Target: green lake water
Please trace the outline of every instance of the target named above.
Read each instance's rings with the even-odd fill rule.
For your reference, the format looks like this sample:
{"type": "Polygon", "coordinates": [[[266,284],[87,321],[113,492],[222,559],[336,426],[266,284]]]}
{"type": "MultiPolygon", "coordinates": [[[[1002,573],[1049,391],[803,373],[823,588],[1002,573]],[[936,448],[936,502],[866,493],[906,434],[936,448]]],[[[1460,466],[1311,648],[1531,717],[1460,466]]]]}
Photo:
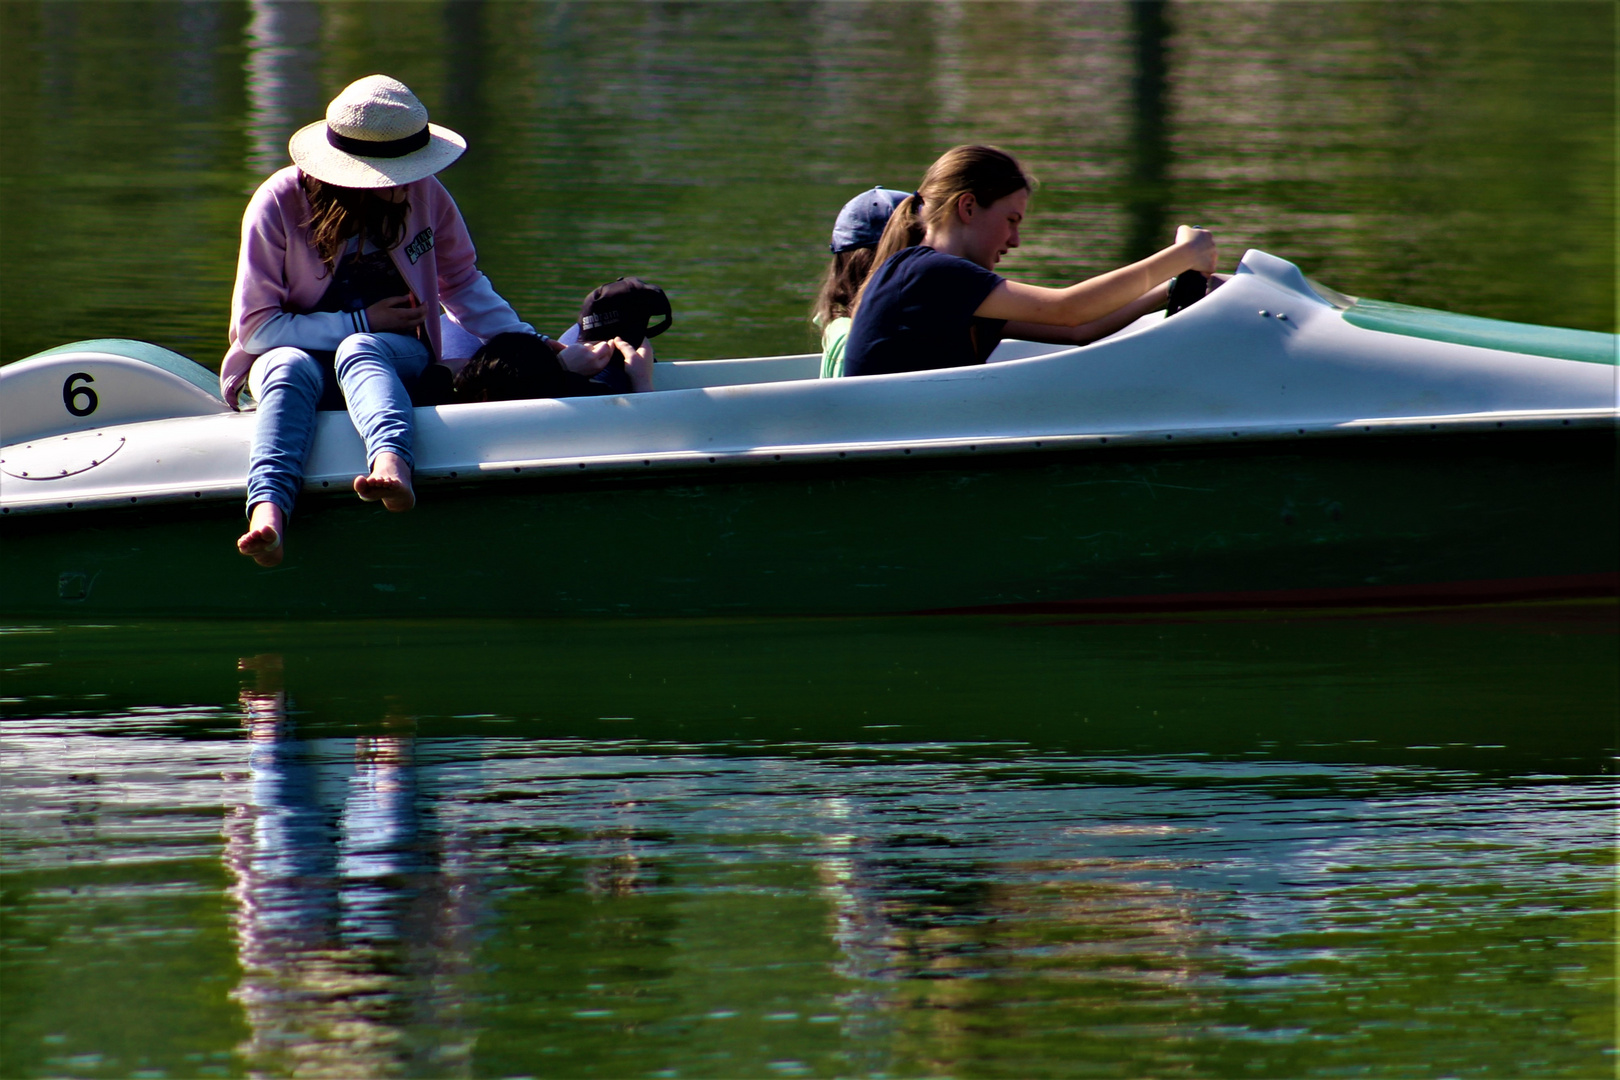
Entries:
{"type": "Polygon", "coordinates": [[[949,1075],[1036,1076],[1599,1076],[1613,1069],[1615,608],[1609,602],[1399,615],[1098,620],[904,619],[741,622],[186,624],[17,628],[5,637],[2,1065],[6,1075],[590,1076],[949,1075]]]}
{"type": "MultiPolygon", "coordinates": [[[[51,623],[0,627],[0,1077],[599,1076],[1599,1077],[1615,1074],[1615,769],[1620,711],[1620,612],[1610,600],[1426,611],[1092,618],[51,623]]],[[[1615,7],[1606,3],[958,4],[0,3],[0,362],[86,337],[141,337],[215,366],[223,349],[240,214],[248,194],[344,83],[376,70],[402,77],[472,148],[446,174],[495,286],[540,328],[559,332],[594,285],[633,273],[666,287],[677,311],[661,357],[740,356],[812,349],[806,316],[837,207],[874,182],[908,189],[946,146],[988,140],[1018,152],[1043,182],[1007,274],[1053,285],[1102,271],[1164,243],[1178,221],[1214,229],[1227,270],[1246,247],[1267,249],[1345,293],[1475,315],[1606,332],[1615,330],[1615,7]]],[[[580,538],[655,559],[657,536],[580,538]]]]}

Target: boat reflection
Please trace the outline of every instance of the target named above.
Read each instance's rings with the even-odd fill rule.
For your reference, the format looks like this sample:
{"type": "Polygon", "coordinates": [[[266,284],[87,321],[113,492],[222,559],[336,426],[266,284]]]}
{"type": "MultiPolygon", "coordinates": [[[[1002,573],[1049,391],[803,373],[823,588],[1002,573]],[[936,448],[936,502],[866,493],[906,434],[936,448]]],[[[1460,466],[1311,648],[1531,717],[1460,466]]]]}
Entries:
{"type": "Polygon", "coordinates": [[[1083,808],[1008,845],[985,834],[987,826],[1028,816],[1023,795],[986,786],[958,813],[937,803],[963,777],[950,767],[920,787],[880,766],[851,791],[843,768],[771,754],[735,756],[718,747],[681,747],[674,760],[606,744],[486,743],[471,764],[453,740],[420,740],[410,717],[388,711],[361,736],[303,735],[279,654],[243,658],[240,702],[248,775],[224,828],[242,978],[235,994],[253,1034],[238,1050],[252,1069],[275,1075],[470,1075],[475,1037],[541,1022],[565,1002],[575,1018],[616,1015],[650,992],[679,1014],[746,1017],[776,968],[814,966],[818,1023],[836,1019],[845,1033],[906,1032],[931,1044],[928,1067],[950,1071],[968,1064],[944,1050],[986,1008],[1061,970],[1103,1001],[1189,996],[1209,957],[1208,898],[1174,885],[1174,860],[1087,856],[1083,808]],[[792,909],[804,920],[788,939],[750,940],[792,909]],[[810,813],[781,831],[783,806],[805,796],[810,813]],[[761,890],[755,877],[768,862],[774,886],[761,890]]]}
{"type": "MultiPolygon", "coordinates": [[[[945,836],[936,837],[931,851],[917,836],[904,843],[871,814],[877,807],[838,797],[820,808],[841,824],[815,868],[831,907],[830,933],[840,949],[839,971],[851,988],[839,998],[848,1022],[867,1027],[879,1016],[909,1045],[931,1047],[926,1056],[908,1063],[939,1074],[970,1071],[990,1017],[1001,1038],[1039,1037],[1040,1031],[1001,1011],[1005,1003],[1027,999],[1037,985],[1049,1003],[1063,1001],[1088,1013],[1128,1014],[1139,1009],[1155,1015],[1137,1024],[1165,1036],[1185,1034],[1187,1017],[1209,1003],[1223,963],[1222,940],[1229,930],[1220,897],[1177,881],[1194,863],[1178,858],[1089,855],[1010,857],[1010,848],[1044,848],[1039,836],[962,860],[945,836]]],[[[1083,824],[1059,829],[1063,836],[1199,830],[1083,824]]]]}
{"type": "MultiPolygon", "coordinates": [[[[1610,655],[1612,607],[1457,629],[1418,619],[1006,625],[1001,638],[970,634],[976,668],[953,642],[956,624],[887,625],[872,663],[843,663],[836,693],[801,704],[797,689],[844,652],[799,655],[799,626],[695,625],[651,662],[605,676],[588,662],[606,650],[594,627],[537,625],[445,647],[443,628],[395,625],[365,641],[351,625],[309,630],[302,652],[257,655],[213,641],[219,673],[241,672],[224,795],[239,1004],[250,1034],[236,1045],[247,1070],[260,1075],[638,1075],[723,1058],[731,1075],[766,1075],[778,1060],[821,1074],[953,1074],[986,1071],[1003,1051],[1046,1063],[1114,1053],[1121,1038],[1139,1049],[1138,1073],[1162,1072],[1171,1044],[1217,1055],[1237,1030],[1270,1031],[1273,1004],[1313,992],[1325,971],[1356,969],[1399,980],[1410,967],[1400,898],[1416,887],[1533,889],[1523,856],[1554,831],[1583,833],[1575,746],[1598,746],[1604,687],[1550,671],[1556,658],[1610,655]],[[1341,672],[1332,711],[1319,701],[1320,656],[1354,649],[1401,656],[1341,672]],[[1510,702],[1545,685],[1567,721],[1531,740],[1510,702]],[[1551,775],[1553,765],[1573,780],[1504,799],[1493,776],[1551,775]],[[908,670],[918,690],[874,717],[864,712],[908,670]],[[1502,745],[1443,748],[1457,727],[1502,745]],[[1349,919],[1375,946],[1319,932],[1349,919]],[[383,676],[374,665],[382,650],[410,661],[383,676]],[[964,697],[956,673],[971,672],[984,698],[964,697]],[[1060,715],[1065,702],[1082,709],[1078,727],[1060,715]]],[[[617,645],[663,643],[668,627],[602,628],[617,645]]],[[[183,690],[150,689],[144,700],[179,700],[183,690]]]]}

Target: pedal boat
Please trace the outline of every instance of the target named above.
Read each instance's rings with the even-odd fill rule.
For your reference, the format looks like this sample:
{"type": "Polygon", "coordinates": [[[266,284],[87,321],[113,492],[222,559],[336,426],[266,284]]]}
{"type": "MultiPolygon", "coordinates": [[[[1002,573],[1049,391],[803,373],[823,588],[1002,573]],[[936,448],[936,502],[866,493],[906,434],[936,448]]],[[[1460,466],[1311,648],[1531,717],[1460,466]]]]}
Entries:
{"type": "Polygon", "coordinates": [[[6,617],[697,616],[952,612],[1046,612],[1437,603],[1615,594],[1620,577],[1616,489],[1616,336],[1487,320],[1342,296],[1307,280],[1291,262],[1250,250],[1228,284],[1175,316],[1153,315],[1083,349],[1006,341],[987,366],[819,381],[817,355],[659,363],[651,394],[443,406],[416,411],[418,508],[399,516],[355,499],[349,484],[365,467],[361,442],[345,412],[324,413],[282,565],[267,570],[236,554],[254,416],[225,407],[213,372],[155,345],[111,339],[66,345],[0,368],[0,614],[6,617]]]}

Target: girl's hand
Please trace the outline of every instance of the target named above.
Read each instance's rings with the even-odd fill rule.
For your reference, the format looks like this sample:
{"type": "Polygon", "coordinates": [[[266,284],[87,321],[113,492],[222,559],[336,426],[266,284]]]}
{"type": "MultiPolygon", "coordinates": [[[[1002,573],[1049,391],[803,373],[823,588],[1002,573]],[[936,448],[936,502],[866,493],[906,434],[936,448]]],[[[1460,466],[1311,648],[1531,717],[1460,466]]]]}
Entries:
{"type": "Polygon", "coordinates": [[[1217,261],[1217,250],[1212,234],[1206,230],[1185,225],[1177,227],[1176,246],[1184,249],[1191,261],[1188,269],[1194,269],[1207,276],[1214,273],[1217,261]]]}
{"type": "Polygon", "coordinates": [[[627,372],[633,392],[648,392],[653,390],[653,367],[655,360],[653,349],[650,339],[644,340],[640,347],[633,348],[624,339],[615,337],[611,343],[624,358],[627,372]]]}
{"type": "Polygon", "coordinates": [[[406,295],[382,300],[366,308],[367,322],[373,332],[379,332],[411,334],[423,323],[426,313],[426,305],[414,305],[411,297],[406,295]]]}
{"type": "Polygon", "coordinates": [[[577,343],[563,347],[557,354],[558,361],[568,371],[588,377],[592,377],[604,369],[614,354],[614,347],[612,342],[599,342],[577,343]]]}

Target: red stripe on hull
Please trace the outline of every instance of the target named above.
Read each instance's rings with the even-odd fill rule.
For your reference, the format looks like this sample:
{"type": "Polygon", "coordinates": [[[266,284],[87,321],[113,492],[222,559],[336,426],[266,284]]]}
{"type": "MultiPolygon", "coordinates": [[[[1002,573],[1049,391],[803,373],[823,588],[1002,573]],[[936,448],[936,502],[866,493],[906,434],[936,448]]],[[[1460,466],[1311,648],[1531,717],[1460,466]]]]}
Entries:
{"type": "Polygon", "coordinates": [[[1244,609],[1360,607],[1411,607],[1498,603],[1511,601],[1564,599],[1620,595],[1620,571],[1596,574],[1340,588],[1241,591],[1122,596],[925,610],[914,614],[1035,614],[1167,612],[1244,609]]]}

